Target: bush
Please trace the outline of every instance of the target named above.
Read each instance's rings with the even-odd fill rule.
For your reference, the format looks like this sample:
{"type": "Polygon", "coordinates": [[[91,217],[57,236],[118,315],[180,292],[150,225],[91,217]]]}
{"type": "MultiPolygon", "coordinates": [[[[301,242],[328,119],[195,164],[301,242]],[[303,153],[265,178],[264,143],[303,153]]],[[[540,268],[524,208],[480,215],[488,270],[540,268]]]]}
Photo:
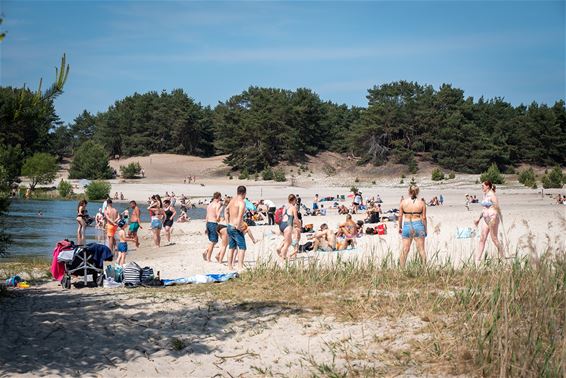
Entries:
{"type": "Polygon", "coordinates": [[[481,182],[490,181],[494,184],[503,184],[505,181],[503,176],[502,176],[500,171],[495,163],[493,163],[488,169],[487,171],[481,174],[480,179],[481,182]]]}
{"type": "Polygon", "coordinates": [[[132,179],[138,177],[141,173],[142,166],[138,163],[140,162],[132,162],[125,166],[120,166],[120,168],[121,176],[126,179],[132,179]]]}
{"type": "Polygon", "coordinates": [[[241,172],[238,178],[241,180],[245,180],[249,179],[249,173],[247,168],[244,168],[241,172]]]}
{"type": "Polygon", "coordinates": [[[103,200],[108,198],[110,194],[111,188],[111,184],[105,181],[99,181],[94,181],[87,185],[85,190],[88,200],[103,200]]]}
{"type": "Polygon", "coordinates": [[[445,175],[444,174],[439,168],[435,168],[432,172],[432,174],[431,179],[434,181],[440,181],[445,179],[445,175]]]}
{"type": "Polygon", "coordinates": [[[555,166],[551,171],[543,176],[542,180],[543,188],[547,189],[548,188],[562,188],[563,184],[566,179],[563,174],[561,169],[559,166],[555,166]]]}
{"type": "Polygon", "coordinates": [[[407,164],[410,173],[413,174],[417,173],[418,169],[418,166],[416,161],[414,158],[409,161],[408,166],[407,164]]]}
{"type": "Polygon", "coordinates": [[[35,153],[33,156],[29,157],[24,161],[21,172],[23,176],[29,177],[30,183],[30,188],[31,190],[35,189],[35,186],[39,184],[49,184],[55,179],[58,169],[56,157],[46,153],[35,153]]]}
{"type": "Polygon", "coordinates": [[[356,177],[355,180],[356,183],[359,183],[360,181],[358,177],[356,177]]]}
{"type": "Polygon", "coordinates": [[[73,159],[69,173],[69,178],[74,179],[89,179],[94,180],[109,179],[113,177],[113,172],[108,163],[108,155],[103,146],[100,145],[91,141],[87,141],[79,147],[73,159]]]}
{"type": "Polygon", "coordinates": [[[285,173],[283,169],[281,168],[277,169],[273,172],[273,174],[274,180],[277,182],[285,182],[286,180],[285,173]]]}
{"type": "Polygon", "coordinates": [[[456,178],[455,177],[455,173],[454,172],[450,172],[449,177],[447,178],[452,179],[456,178]]]}
{"type": "Polygon", "coordinates": [[[270,168],[272,167],[266,167],[261,173],[262,179],[266,181],[275,179],[274,178],[274,174],[272,169],[270,168]]]}
{"type": "Polygon", "coordinates": [[[355,186],[351,186],[350,191],[355,194],[360,190],[355,186]]]}
{"type": "Polygon", "coordinates": [[[518,181],[525,186],[533,188],[536,184],[536,177],[533,169],[531,167],[529,168],[524,170],[520,172],[519,173],[518,177],[518,181]]]}
{"type": "Polygon", "coordinates": [[[72,185],[71,183],[62,179],[61,180],[58,185],[57,189],[60,196],[60,197],[65,198],[69,198],[73,194],[72,185]]]}

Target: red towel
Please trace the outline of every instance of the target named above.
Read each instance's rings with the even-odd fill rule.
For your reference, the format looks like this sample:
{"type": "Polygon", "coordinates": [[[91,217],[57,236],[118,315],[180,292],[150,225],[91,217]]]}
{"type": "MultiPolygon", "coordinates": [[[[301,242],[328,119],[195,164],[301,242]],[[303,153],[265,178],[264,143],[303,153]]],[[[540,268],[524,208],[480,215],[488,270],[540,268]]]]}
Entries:
{"type": "Polygon", "coordinates": [[[59,281],[64,277],[65,267],[64,262],[58,262],[58,256],[61,251],[75,248],[74,247],[74,244],[67,240],[63,240],[58,242],[53,252],[53,257],[51,269],[51,272],[55,280],[59,281]]]}

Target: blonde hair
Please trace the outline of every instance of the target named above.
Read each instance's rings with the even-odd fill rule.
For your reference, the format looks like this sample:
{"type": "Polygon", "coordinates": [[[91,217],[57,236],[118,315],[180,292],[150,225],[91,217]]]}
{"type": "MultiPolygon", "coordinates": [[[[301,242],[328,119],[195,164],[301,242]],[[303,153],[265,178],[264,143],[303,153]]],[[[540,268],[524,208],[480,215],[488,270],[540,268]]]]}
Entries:
{"type": "Polygon", "coordinates": [[[409,186],[408,192],[412,199],[417,198],[420,189],[419,188],[416,184],[409,186]]]}

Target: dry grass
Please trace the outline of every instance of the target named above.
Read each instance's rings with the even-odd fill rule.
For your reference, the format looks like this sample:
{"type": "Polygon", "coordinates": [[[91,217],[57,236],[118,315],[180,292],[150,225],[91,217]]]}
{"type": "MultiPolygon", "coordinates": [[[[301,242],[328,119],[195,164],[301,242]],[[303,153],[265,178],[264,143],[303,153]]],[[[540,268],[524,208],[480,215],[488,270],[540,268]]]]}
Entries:
{"type": "MultiPolygon", "coordinates": [[[[332,366],[319,366],[306,355],[304,363],[311,363],[316,375],[329,376],[355,375],[370,376],[406,372],[407,367],[420,366],[430,373],[517,376],[565,376],[566,340],[564,333],[566,318],[566,259],[562,256],[540,258],[532,263],[527,260],[518,260],[502,263],[487,260],[479,269],[469,265],[456,270],[451,265],[424,267],[414,262],[401,271],[389,258],[378,264],[374,261],[338,261],[330,265],[315,262],[291,264],[283,268],[266,262],[243,274],[239,280],[223,285],[183,288],[177,293],[205,293],[219,299],[242,303],[257,301],[272,302],[309,309],[309,313],[329,315],[341,321],[371,321],[379,319],[402,319],[412,315],[427,324],[416,332],[428,335],[423,340],[415,339],[406,351],[382,350],[379,355],[380,361],[388,361],[385,368],[376,367],[372,346],[356,347],[335,344],[332,349],[343,358],[355,360],[356,364],[344,371],[332,366]]],[[[375,345],[383,341],[376,338],[375,345]]]]}
{"type": "MultiPolygon", "coordinates": [[[[50,263],[47,259],[38,257],[15,257],[11,258],[4,258],[0,260],[0,278],[5,279],[14,275],[18,275],[33,284],[41,283],[51,279],[50,267],[50,263]]],[[[0,285],[0,296],[6,296],[9,292],[0,285]]]]}

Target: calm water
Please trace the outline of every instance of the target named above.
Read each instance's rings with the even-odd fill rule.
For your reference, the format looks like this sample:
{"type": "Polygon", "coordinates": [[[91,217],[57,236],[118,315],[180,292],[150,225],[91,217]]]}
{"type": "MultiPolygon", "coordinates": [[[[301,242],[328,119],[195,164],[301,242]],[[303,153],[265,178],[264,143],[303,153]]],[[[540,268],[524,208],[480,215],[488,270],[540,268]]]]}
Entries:
{"type": "MultiPolygon", "coordinates": [[[[57,242],[66,238],[76,242],[77,223],[75,218],[78,201],[48,201],[18,200],[12,202],[5,222],[6,230],[12,238],[12,243],[9,247],[9,252],[14,255],[36,255],[50,256],[57,242]]],[[[96,230],[94,224],[86,229],[86,242],[96,241],[103,242],[104,235],[101,230],[96,230]]],[[[193,219],[204,219],[206,210],[199,208],[189,210],[188,215],[193,219]]],[[[89,202],[87,207],[90,215],[95,216],[102,203],[89,202]]],[[[144,211],[142,206],[141,217],[143,222],[147,222],[149,218],[147,211],[144,211]]],[[[126,208],[127,204],[114,203],[120,213],[126,208]]],[[[180,210],[177,206],[177,213],[180,214],[180,210]]]]}

